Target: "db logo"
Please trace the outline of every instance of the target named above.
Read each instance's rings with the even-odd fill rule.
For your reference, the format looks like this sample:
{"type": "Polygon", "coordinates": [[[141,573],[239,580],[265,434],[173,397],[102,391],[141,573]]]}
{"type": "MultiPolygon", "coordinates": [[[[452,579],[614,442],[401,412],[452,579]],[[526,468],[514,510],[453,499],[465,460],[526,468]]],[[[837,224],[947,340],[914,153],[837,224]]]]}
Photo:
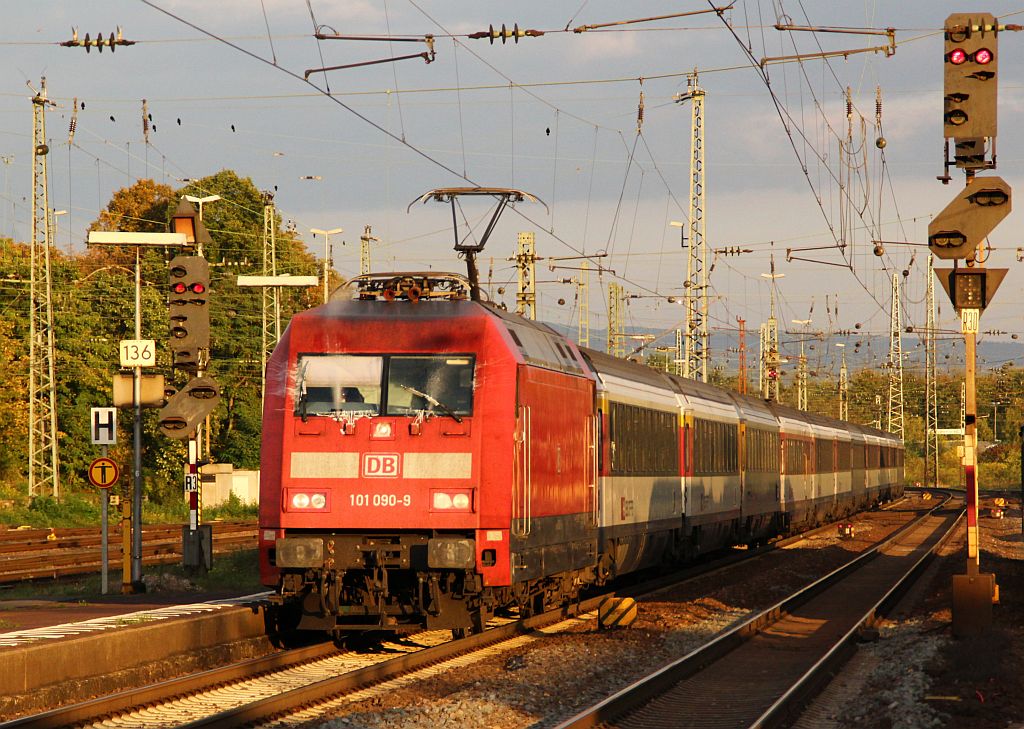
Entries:
{"type": "Polygon", "coordinates": [[[375,453],[364,453],[362,461],[362,472],[364,477],[380,477],[395,478],[399,476],[400,468],[400,455],[396,453],[381,454],[375,453]]]}

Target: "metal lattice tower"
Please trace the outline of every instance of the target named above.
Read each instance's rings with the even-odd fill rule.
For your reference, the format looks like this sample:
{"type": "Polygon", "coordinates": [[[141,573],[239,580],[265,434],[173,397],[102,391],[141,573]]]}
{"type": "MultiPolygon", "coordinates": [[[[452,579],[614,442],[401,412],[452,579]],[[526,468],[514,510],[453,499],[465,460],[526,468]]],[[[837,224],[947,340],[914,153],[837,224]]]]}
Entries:
{"type": "Polygon", "coordinates": [[[584,260],[581,264],[581,275],[578,283],[579,313],[578,336],[578,343],[580,347],[590,347],[590,318],[589,295],[589,267],[588,262],[584,260]]]}
{"type": "Polygon", "coordinates": [[[925,350],[926,354],[925,421],[925,483],[937,487],[939,450],[938,443],[937,386],[935,292],[935,281],[933,256],[929,256],[927,270],[926,317],[925,350]]]}
{"type": "Polygon", "coordinates": [[[531,320],[536,320],[536,278],[535,263],[537,259],[535,253],[535,234],[531,232],[519,232],[518,237],[518,250],[515,260],[518,273],[518,286],[516,298],[516,313],[527,316],[531,320]]]}
{"type": "Polygon", "coordinates": [[[903,363],[901,337],[902,330],[899,293],[899,273],[893,273],[892,280],[892,292],[889,361],[888,413],[887,430],[892,433],[902,438],[904,433],[903,363]]]}
{"type": "Polygon", "coordinates": [[[846,363],[845,350],[842,355],[842,359],[839,377],[839,419],[844,421],[849,420],[849,380],[847,363],[846,363]]]}
{"type": "Polygon", "coordinates": [[[370,242],[379,242],[379,238],[372,235],[372,225],[365,225],[363,234],[360,238],[361,243],[360,248],[360,274],[367,274],[371,272],[370,242]]]}
{"type": "Polygon", "coordinates": [[[625,357],[623,297],[623,288],[615,282],[610,282],[609,287],[609,297],[608,302],[609,310],[608,333],[608,353],[616,357],[625,357]]]}
{"type": "Polygon", "coordinates": [[[738,372],[737,391],[741,394],[747,394],[748,390],[747,358],[746,337],[746,320],[737,316],[738,327],[739,331],[738,336],[738,372]]]}
{"type": "MultiPolygon", "coordinates": [[[[280,337],[280,300],[278,287],[262,286],[262,327],[261,362],[264,375],[264,397],[265,395],[265,377],[267,362],[280,337]]],[[[276,276],[276,213],[273,201],[274,193],[266,190],[263,194],[263,276],[276,276]]]]}
{"type": "Polygon", "coordinates": [[[780,360],[778,340],[778,324],[775,313],[775,286],[773,277],[770,300],[770,316],[765,324],[761,324],[761,362],[760,366],[761,384],[761,398],[768,400],[779,401],[780,393],[780,360]]]}
{"type": "Polygon", "coordinates": [[[682,329],[677,328],[675,331],[675,356],[673,372],[679,376],[683,376],[684,364],[684,360],[685,348],[682,329]]]}
{"type": "Polygon", "coordinates": [[[43,77],[39,92],[33,96],[33,208],[31,228],[29,415],[28,494],[34,496],[49,491],[54,498],[59,498],[59,470],[56,407],[56,384],[54,372],[55,352],[52,303],[52,281],[50,260],[51,238],[48,192],[48,174],[45,117],[46,107],[53,104],[46,98],[46,85],[43,77]]]}
{"type": "Polygon", "coordinates": [[[689,250],[686,279],[684,283],[686,308],[685,349],[683,372],[685,377],[708,382],[708,309],[707,250],[705,236],[705,219],[704,138],[703,113],[705,92],[698,84],[697,70],[687,76],[688,92],[675,96],[677,103],[690,99],[692,108],[691,125],[690,195],[689,228],[689,250]]]}
{"type": "Polygon", "coordinates": [[[800,353],[798,362],[797,381],[797,408],[802,411],[807,411],[807,358],[805,352],[805,343],[802,336],[800,346],[800,353]]]}

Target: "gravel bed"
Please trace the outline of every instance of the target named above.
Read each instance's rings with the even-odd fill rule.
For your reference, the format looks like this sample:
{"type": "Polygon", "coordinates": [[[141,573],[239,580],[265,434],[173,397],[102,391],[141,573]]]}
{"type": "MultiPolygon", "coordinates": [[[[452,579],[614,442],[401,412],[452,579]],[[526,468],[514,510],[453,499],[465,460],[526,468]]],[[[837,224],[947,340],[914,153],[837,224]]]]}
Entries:
{"type": "Polygon", "coordinates": [[[756,611],[763,610],[800,587],[824,575],[911,518],[908,512],[870,512],[855,518],[856,538],[843,540],[828,532],[755,560],[663,590],[643,600],[637,622],[627,630],[599,631],[594,621],[577,620],[561,632],[543,632],[509,650],[488,655],[470,666],[432,674],[429,679],[405,683],[400,691],[378,692],[371,698],[332,707],[329,718],[292,724],[327,729],[425,729],[429,727],[485,727],[492,729],[553,726],[626,685],[707,642],[713,636],[756,611]]]}
{"type": "Polygon", "coordinates": [[[924,577],[915,603],[900,605],[901,611],[880,625],[878,641],[863,644],[832,688],[810,707],[799,725],[802,729],[858,726],[862,729],[958,729],[969,725],[973,729],[1024,728],[1024,593],[1024,555],[1019,502],[1014,500],[1004,519],[990,518],[991,499],[983,499],[980,525],[981,571],[994,573],[1000,588],[1000,603],[993,606],[993,626],[985,636],[956,639],[951,632],[952,576],[966,572],[966,527],[958,527],[959,534],[946,545],[924,577]]]}

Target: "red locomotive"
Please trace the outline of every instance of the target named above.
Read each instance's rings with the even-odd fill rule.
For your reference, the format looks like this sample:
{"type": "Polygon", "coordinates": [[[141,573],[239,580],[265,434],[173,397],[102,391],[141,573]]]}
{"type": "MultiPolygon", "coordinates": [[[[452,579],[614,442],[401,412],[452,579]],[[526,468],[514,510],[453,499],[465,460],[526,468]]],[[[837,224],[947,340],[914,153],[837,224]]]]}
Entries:
{"type": "Polygon", "coordinates": [[[847,514],[902,491],[902,444],[886,433],[791,410],[580,348],[552,329],[472,298],[468,281],[457,274],[366,274],[351,281],[352,300],[338,299],[294,317],[268,363],[261,466],[260,559],[262,582],[274,588],[282,619],[301,629],[332,631],[450,628],[458,632],[479,631],[495,611],[513,606],[528,614],[577,597],[580,590],[642,567],[739,542],[753,542],[806,523],[847,514]]]}

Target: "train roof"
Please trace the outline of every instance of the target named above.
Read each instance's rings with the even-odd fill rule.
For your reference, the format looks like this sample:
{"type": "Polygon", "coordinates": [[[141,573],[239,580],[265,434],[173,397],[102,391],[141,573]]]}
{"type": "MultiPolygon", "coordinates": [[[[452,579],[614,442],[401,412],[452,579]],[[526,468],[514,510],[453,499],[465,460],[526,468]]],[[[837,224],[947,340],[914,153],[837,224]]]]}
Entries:
{"type": "Polygon", "coordinates": [[[640,363],[626,359],[615,357],[599,351],[587,348],[580,348],[580,351],[596,373],[601,374],[605,373],[619,377],[623,379],[646,384],[651,386],[665,388],[666,382],[664,373],[640,363]]]}
{"type": "Polygon", "coordinates": [[[520,351],[525,361],[533,365],[577,375],[591,376],[590,370],[585,364],[577,348],[565,337],[548,325],[534,321],[513,312],[509,312],[490,302],[478,304],[501,322],[520,351]]]}

